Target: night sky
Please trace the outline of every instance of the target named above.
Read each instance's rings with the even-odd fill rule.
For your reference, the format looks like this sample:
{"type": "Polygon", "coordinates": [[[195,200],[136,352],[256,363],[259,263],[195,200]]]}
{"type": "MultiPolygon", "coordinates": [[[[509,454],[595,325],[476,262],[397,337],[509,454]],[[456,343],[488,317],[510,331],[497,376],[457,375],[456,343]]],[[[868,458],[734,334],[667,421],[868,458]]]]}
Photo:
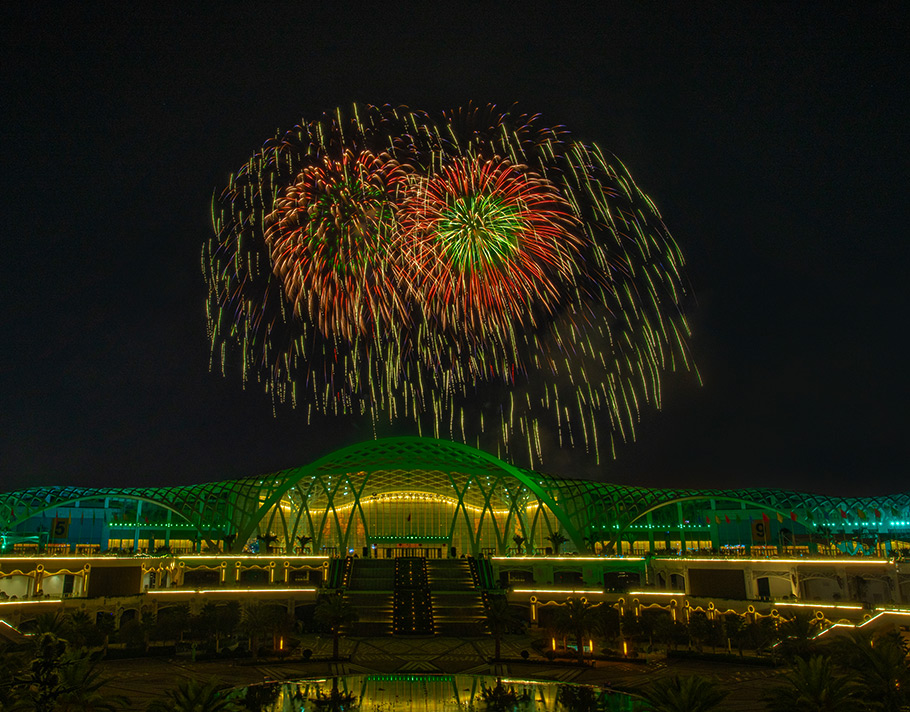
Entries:
{"type": "MultiPolygon", "coordinates": [[[[518,106],[616,154],[655,202],[686,257],[694,294],[691,347],[705,384],[686,373],[667,378],[663,411],[645,410],[636,440],[598,468],[584,451],[549,451],[542,471],[654,486],[782,487],[848,494],[876,494],[909,490],[910,432],[907,319],[910,311],[908,112],[910,14],[905,3],[609,3],[594,15],[573,2],[544,11],[508,2],[492,13],[484,4],[430,3],[393,10],[310,2],[291,5],[202,3],[198,8],[134,12],[131,4],[34,10],[29,2],[7,2],[0,11],[0,128],[2,139],[2,275],[0,279],[0,490],[44,484],[167,485],[242,477],[307,463],[333,449],[372,437],[369,422],[328,418],[308,427],[303,412],[285,407],[274,418],[270,398],[256,386],[243,390],[238,368],[225,378],[209,371],[200,250],[210,234],[211,196],[264,140],[300,121],[351,103],[400,104],[435,112],[470,102],[518,106]]],[[[394,432],[414,433],[404,422],[394,432]]]]}

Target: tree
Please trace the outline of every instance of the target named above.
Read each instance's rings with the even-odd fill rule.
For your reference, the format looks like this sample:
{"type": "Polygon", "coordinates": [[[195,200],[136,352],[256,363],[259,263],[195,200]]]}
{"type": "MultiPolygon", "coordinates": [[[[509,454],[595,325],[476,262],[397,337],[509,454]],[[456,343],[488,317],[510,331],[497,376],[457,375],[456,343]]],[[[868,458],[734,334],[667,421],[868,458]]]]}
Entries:
{"type": "Polygon", "coordinates": [[[249,638],[251,652],[254,658],[258,657],[261,635],[272,636],[272,646],[274,650],[274,636],[290,628],[286,611],[277,606],[257,602],[243,608],[241,619],[241,628],[249,638]]]}
{"type": "Polygon", "coordinates": [[[157,639],[164,641],[171,641],[176,645],[177,641],[182,640],[183,635],[189,626],[191,618],[188,604],[178,604],[158,611],[156,624],[154,628],[154,633],[157,639]]]}
{"type": "Polygon", "coordinates": [[[223,546],[225,553],[231,552],[233,548],[234,543],[237,537],[237,533],[227,533],[222,538],[223,546]]]}
{"type": "Polygon", "coordinates": [[[563,684],[559,686],[557,693],[557,702],[568,712],[597,712],[600,708],[598,696],[594,689],[585,685],[575,685],[563,684]]]}
{"type": "Polygon", "coordinates": [[[698,652],[702,652],[704,644],[710,640],[713,630],[709,620],[704,612],[700,611],[694,611],[690,613],[689,621],[687,626],[690,639],[698,652]]]}
{"type": "Polygon", "coordinates": [[[358,621],[358,615],[349,602],[340,595],[329,595],[320,599],[314,612],[314,620],[329,630],[333,635],[333,659],[337,660],[339,656],[339,643],[342,626],[358,621]]]}
{"type": "Polygon", "coordinates": [[[639,618],[643,632],[648,638],[649,648],[653,648],[655,638],[661,640],[661,634],[665,634],[672,623],[672,619],[671,614],[667,611],[659,608],[643,609],[639,618]]]}
{"type": "Polygon", "coordinates": [[[603,638],[608,645],[613,643],[620,634],[621,630],[620,618],[618,610],[610,605],[602,604],[594,608],[593,619],[593,627],[592,632],[603,638]]]}
{"type": "Polygon", "coordinates": [[[852,635],[835,641],[828,646],[833,660],[846,670],[857,673],[863,699],[873,702],[875,708],[890,712],[898,712],[910,708],[910,668],[907,661],[907,654],[899,633],[892,633],[876,637],[856,630],[852,635]]]}
{"type": "Polygon", "coordinates": [[[80,609],[71,612],[67,615],[63,626],[64,636],[72,648],[92,647],[100,644],[103,640],[103,633],[95,624],[94,619],[84,610],[80,609]]]}
{"type": "Polygon", "coordinates": [[[786,657],[796,656],[807,657],[810,653],[813,644],[812,640],[817,633],[819,622],[815,617],[805,613],[797,613],[794,617],[782,623],[779,629],[779,634],[781,641],[781,651],[786,657]]]}
{"type": "Polygon", "coordinates": [[[66,649],[66,642],[51,632],[37,633],[33,643],[33,657],[17,677],[13,685],[14,698],[22,709],[30,709],[36,712],[53,712],[57,698],[65,691],[60,682],[60,669],[66,649]]]}
{"type": "Polygon", "coordinates": [[[273,544],[278,541],[278,537],[270,532],[269,533],[258,535],[257,538],[261,545],[264,545],[266,554],[270,554],[273,544]]]}
{"type": "Polygon", "coordinates": [[[187,678],[179,681],[176,687],[166,692],[166,698],[153,701],[147,708],[147,712],[236,712],[239,708],[228,699],[223,687],[217,680],[213,679],[206,683],[187,678]]]}
{"type": "Polygon", "coordinates": [[[327,712],[347,712],[350,710],[356,710],[359,706],[357,697],[353,692],[343,691],[338,688],[338,679],[333,677],[333,683],[331,691],[327,694],[317,687],[316,692],[316,697],[310,699],[315,709],[327,712]]]}
{"type": "Polygon", "coordinates": [[[642,618],[631,612],[625,612],[620,619],[620,633],[623,640],[630,642],[641,642],[646,634],[646,629],[642,622],[642,618]]]}
{"type": "Polygon", "coordinates": [[[723,624],[723,634],[729,640],[731,645],[736,645],[740,656],[743,656],[743,647],[747,639],[747,627],[746,622],[742,616],[732,612],[725,614],[722,620],[723,624]]]}
{"type": "Polygon", "coordinates": [[[503,685],[501,680],[497,680],[497,684],[493,687],[489,687],[482,685],[481,696],[486,712],[510,712],[515,709],[521,704],[529,701],[529,697],[528,693],[517,693],[512,685],[508,688],[503,685]]]}
{"type": "Polygon", "coordinates": [[[794,668],[784,677],[785,684],[774,688],[762,699],[769,704],[768,709],[772,712],[792,712],[796,710],[803,712],[853,712],[863,707],[859,694],[859,688],[853,676],[838,674],[831,660],[827,657],[815,655],[807,660],[801,657],[795,657],[793,661],[794,668]]]}
{"type": "Polygon", "coordinates": [[[65,639],[66,629],[66,620],[64,616],[60,611],[52,612],[47,612],[38,614],[35,619],[35,633],[38,635],[50,633],[61,639],[65,639]]]}
{"type": "Polygon", "coordinates": [[[526,542],[525,537],[519,534],[515,534],[512,538],[512,542],[513,541],[517,550],[517,553],[521,554],[523,545],[526,542]]]}
{"type": "Polygon", "coordinates": [[[580,664],[584,662],[584,651],[583,644],[585,636],[595,628],[596,622],[596,617],[593,606],[580,598],[571,597],[557,609],[554,621],[557,630],[563,634],[569,633],[574,635],[576,639],[578,660],[580,664]]]}
{"type": "Polygon", "coordinates": [[[524,628],[524,621],[509,604],[505,596],[491,596],[485,608],[486,622],[495,643],[494,660],[499,660],[501,656],[501,641],[504,634],[524,628]]]}
{"type": "Polygon", "coordinates": [[[95,663],[87,655],[76,655],[64,660],[60,668],[59,679],[61,692],[56,701],[55,712],[114,712],[133,708],[129,698],[122,695],[114,695],[100,691],[105,682],[100,672],[95,669],[95,663]]]}
{"type": "Polygon", "coordinates": [[[561,544],[567,543],[568,539],[558,531],[548,535],[545,539],[551,543],[555,555],[559,556],[561,544]]]}
{"type": "Polygon", "coordinates": [[[309,544],[312,540],[312,536],[301,535],[296,537],[298,544],[298,552],[302,554],[305,553],[309,544]]]}
{"type": "Polygon", "coordinates": [[[142,620],[134,619],[123,623],[120,628],[118,633],[120,641],[130,648],[136,649],[140,649],[144,654],[148,653],[151,638],[152,634],[156,632],[156,617],[153,612],[148,612],[143,615],[142,620]]]}
{"type": "MultiPolygon", "coordinates": [[[[656,681],[642,691],[645,701],[642,712],[707,712],[718,709],[718,705],[724,700],[728,693],[720,689],[716,683],[699,676],[691,676],[683,677],[676,676],[656,681]]],[[[789,712],[802,708],[794,707],[789,712]]]]}
{"type": "Polygon", "coordinates": [[[233,635],[241,619],[241,609],[238,601],[234,600],[222,606],[217,606],[216,627],[216,652],[219,648],[220,644],[220,637],[233,635]]]}
{"type": "Polygon", "coordinates": [[[655,614],[652,623],[653,638],[659,643],[665,646],[667,650],[674,649],[680,643],[685,643],[687,636],[685,626],[673,619],[671,614],[662,610],[660,614],[655,614]]]}

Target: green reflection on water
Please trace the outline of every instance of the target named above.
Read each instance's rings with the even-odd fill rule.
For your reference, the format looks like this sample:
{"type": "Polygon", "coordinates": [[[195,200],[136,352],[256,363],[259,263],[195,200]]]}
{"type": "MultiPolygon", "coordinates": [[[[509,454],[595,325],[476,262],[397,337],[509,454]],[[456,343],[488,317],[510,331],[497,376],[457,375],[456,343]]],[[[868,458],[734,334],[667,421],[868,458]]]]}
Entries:
{"type": "Polygon", "coordinates": [[[263,712],[394,712],[400,710],[430,712],[566,712],[566,706],[560,704],[560,688],[563,700],[571,700],[577,712],[630,712],[634,709],[632,698],[627,695],[584,685],[503,677],[467,675],[399,674],[372,674],[301,680],[252,686],[236,690],[234,700],[245,700],[249,710],[258,708],[263,712]]]}

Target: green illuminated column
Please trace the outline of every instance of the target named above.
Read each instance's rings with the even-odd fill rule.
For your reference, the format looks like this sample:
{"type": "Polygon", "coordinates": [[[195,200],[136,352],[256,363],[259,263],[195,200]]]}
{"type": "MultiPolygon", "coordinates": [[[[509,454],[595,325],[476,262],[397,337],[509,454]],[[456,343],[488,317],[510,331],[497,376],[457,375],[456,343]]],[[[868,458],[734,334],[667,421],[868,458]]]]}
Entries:
{"type": "Polygon", "coordinates": [[[720,549],[719,534],[719,526],[717,522],[716,507],[716,500],[712,499],[710,500],[711,520],[709,526],[712,548],[718,550],[720,549]]]}
{"type": "Polygon", "coordinates": [[[142,500],[139,500],[137,505],[136,516],[136,527],[134,531],[134,535],[133,550],[134,553],[138,552],[139,546],[139,540],[140,532],[138,524],[142,513],[142,507],[143,503],[142,500]]]}
{"type": "Polygon", "coordinates": [[[681,502],[677,502],[676,506],[677,510],[677,517],[680,540],[680,553],[685,555],[687,547],[686,537],[684,529],[684,522],[681,502]]]}
{"type": "Polygon", "coordinates": [[[655,544],[653,524],[653,517],[651,512],[648,512],[646,516],[646,521],[648,530],[649,552],[654,555],[655,552],[655,544]]]}

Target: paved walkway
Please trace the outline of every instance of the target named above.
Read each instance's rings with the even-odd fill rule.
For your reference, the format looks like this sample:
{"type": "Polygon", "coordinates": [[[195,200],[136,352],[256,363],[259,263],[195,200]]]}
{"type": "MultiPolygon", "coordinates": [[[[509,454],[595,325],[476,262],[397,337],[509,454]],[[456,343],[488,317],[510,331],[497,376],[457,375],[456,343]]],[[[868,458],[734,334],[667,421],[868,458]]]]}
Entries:
{"type": "Polygon", "coordinates": [[[530,640],[522,635],[503,639],[502,656],[513,660],[520,659],[522,649],[530,652],[528,661],[492,665],[486,662],[493,653],[494,642],[490,637],[460,639],[435,637],[417,638],[394,637],[342,639],[339,653],[348,660],[341,662],[327,661],[332,651],[332,639],[312,636],[304,639],[302,647],[312,649],[315,660],[264,660],[258,663],[248,660],[191,662],[186,658],[169,659],[153,658],[102,662],[101,669],[109,679],[105,690],[129,696],[139,709],[175,684],[177,678],[188,677],[206,681],[214,677],[231,686],[243,686],[268,681],[350,674],[422,672],[435,673],[493,675],[613,686],[619,689],[633,690],[667,676],[696,674],[717,679],[730,693],[723,708],[732,712],[759,712],[765,709],[760,700],[771,681],[783,674],[783,670],[725,663],[657,659],[648,665],[598,661],[593,668],[551,663],[530,648],[530,640]]]}

